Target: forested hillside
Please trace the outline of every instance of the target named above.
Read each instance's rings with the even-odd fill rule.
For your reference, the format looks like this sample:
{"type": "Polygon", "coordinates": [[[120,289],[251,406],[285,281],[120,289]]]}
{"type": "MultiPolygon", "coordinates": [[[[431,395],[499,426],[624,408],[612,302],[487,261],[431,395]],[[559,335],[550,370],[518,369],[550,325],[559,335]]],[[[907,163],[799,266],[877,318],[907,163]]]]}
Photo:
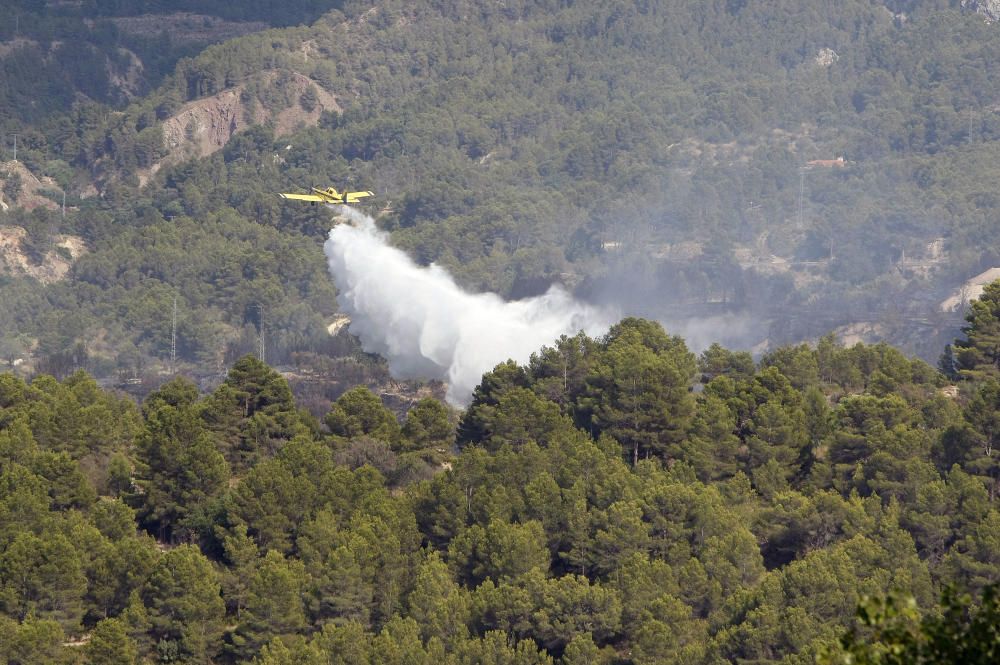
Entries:
{"type": "MultiPolygon", "coordinates": [[[[344,393],[320,422],[296,407],[286,380],[251,356],[234,363],[222,385],[206,396],[183,377],[165,383],[138,407],[79,372],[60,382],[43,375],[28,383],[0,374],[0,658],[9,663],[401,663],[813,663],[816,655],[841,663],[837,645],[863,598],[893,595],[914,621],[921,607],[932,632],[938,594],[948,584],[973,594],[998,581],[998,467],[993,453],[1000,396],[996,365],[980,354],[955,386],[929,366],[883,345],[842,348],[826,337],[817,347],[782,347],[755,364],[748,354],[714,346],[698,357],[654,322],[626,318],[602,338],[564,337],[522,366],[506,362],[485,375],[472,405],[460,418],[432,397],[421,401],[400,422],[363,386],[344,393]]],[[[1000,285],[971,321],[960,347],[974,356],[985,351],[999,321],[1000,285]]],[[[988,595],[976,634],[961,639],[961,614],[942,617],[953,650],[989,643],[989,618],[997,609],[988,595]]],[[[889,630],[902,618],[866,603],[890,644],[911,633],[889,630]]]]}
{"type": "MultiPolygon", "coordinates": [[[[165,360],[163,321],[122,317],[144,300],[163,312],[177,295],[193,329],[183,332],[181,360],[195,364],[248,351],[238,331],[253,324],[253,301],[275,312],[275,335],[274,360],[287,363],[293,352],[318,351],[330,305],[289,293],[288,281],[268,269],[277,256],[260,244],[247,256],[262,287],[235,299],[221,275],[204,269],[232,236],[213,232],[190,253],[193,266],[161,275],[146,269],[118,293],[103,292],[96,273],[128,275],[132,264],[162,261],[135,227],[169,239],[215,219],[245,238],[272,227],[305,249],[327,224],[324,212],[279,206],[274,191],[323,183],[353,183],[377,191],[384,207],[380,222],[418,260],[446,265],[467,285],[516,297],[535,293],[562,281],[588,298],[681,325],[692,316],[736,316],[737,344],[812,338],[845,324],[934,358],[958,326],[957,315],[939,311],[936,303],[968,277],[997,263],[995,170],[1000,122],[995,95],[999,31],[980,15],[945,2],[856,2],[629,3],[353,3],[310,26],[244,36],[182,61],[157,89],[115,114],[93,103],[45,102],[38,116],[22,115],[39,104],[15,104],[6,130],[20,132],[19,160],[69,193],[70,214],[5,212],[0,223],[28,228],[29,254],[41,258],[57,233],[79,236],[91,249],[62,282],[40,289],[11,270],[3,282],[3,338],[41,360],[84,343],[100,375],[129,363],[89,340],[106,340],[153,365],[165,360]],[[237,126],[265,125],[238,133],[211,157],[178,164],[173,143],[200,133],[201,124],[172,119],[192,102],[235,90],[237,126]],[[284,108],[311,113],[322,93],[340,110],[311,115],[316,125],[287,136],[293,125],[277,125],[284,108]]],[[[317,270],[302,285],[316,294],[329,288],[313,252],[317,270]]],[[[302,19],[321,5],[291,3],[287,20],[302,19]]],[[[260,7],[224,19],[278,20],[260,7]]],[[[140,9],[124,2],[110,17],[127,17],[140,9]]],[[[2,61],[23,72],[14,50],[2,61]]],[[[4,181],[8,195],[20,185],[4,181]]]]}
{"type": "MultiPolygon", "coordinates": [[[[439,262],[469,286],[520,298],[560,281],[593,301],[609,302],[689,331],[698,347],[724,334],[735,344],[813,339],[835,328],[891,341],[932,361],[957,330],[961,314],[940,311],[937,303],[969,277],[997,264],[995,183],[1000,131],[996,78],[1000,32],[967,2],[790,2],[416,3],[351,2],[310,25],[247,35],[181,60],[159,87],[116,113],[94,103],[53,104],[41,116],[23,115],[32,105],[6,102],[7,131],[20,132],[18,160],[67,191],[68,213],[8,209],[0,223],[27,228],[27,254],[42,259],[57,237],[74,234],[90,248],[64,281],[40,288],[15,270],[0,279],[0,336],[32,365],[84,346],[86,368],[101,374],[161,366],[170,354],[163,316],[129,317],[145,305],[162,314],[180,299],[180,360],[209,371],[204,359],[234,358],[252,349],[242,330],[254,330],[260,305],[273,314],[273,362],[291,362],[294,353],[321,353],[332,303],[319,304],[329,287],[314,240],[329,224],[326,210],[279,205],[274,192],[308,185],[344,183],[377,190],[381,224],[420,262],[439,262]],[[210,157],[177,163],[204,126],[184,119],[188,104],[217,105],[228,94],[225,121],[241,129],[210,157]],[[281,251],[257,240],[231,253],[232,239],[267,238],[273,230],[303,252],[303,278],[294,289],[268,266],[285,265],[281,251]],[[165,258],[183,246],[192,263],[175,271],[165,258]],[[329,95],[338,110],[316,113],[318,95],[329,95]],[[105,290],[106,275],[116,275],[118,288],[105,290]],[[231,270],[214,257],[229,253],[231,270]]],[[[261,4],[224,19],[277,21],[261,4]]],[[[320,3],[289,3],[288,21],[305,19],[320,3]]],[[[123,3],[113,16],[126,18],[146,3],[123,3]]],[[[4,180],[5,199],[21,185],[4,180]]],[[[190,11],[209,11],[200,3],[183,3],[190,11]]]]}
{"type": "Polygon", "coordinates": [[[196,0],[185,2],[116,1],[58,2],[38,2],[34,0],[14,0],[5,3],[4,17],[0,24],[0,71],[4,84],[0,90],[0,129],[5,135],[30,128],[46,136],[66,131],[71,107],[92,104],[118,106],[149,93],[171,72],[179,59],[198,55],[207,45],[273,26],[286,26],[314,20],[324,12],[341,5],[337,0],[289,0],[278,5],[270,2],[246,2],[225,4],[196,0]]]}
{"type": "Polygon", "coordinates": [[[1000,32],[989,3],[957,0],[730,0],[710,3],[661,0],[376,0],[21,2],[0,18],[0,403],[0,661],[13,665],[212,664],[619,665],[753,663],[995,662],[1000,571],[1000,281],[991,283],[965,313],[940,310],[944,297],[982,270],[999,266],[1000,32]],[[486,372],[464,412],[438,401],[443,386],[392,382],[385,362],[350,337],[320,245],[332,222],[329,209],[281,201],[275,193],[312,185],[373,189],[376,222],[408,256],[446,268],[466,287],[518,299],[562,283],[578,298],[625,313],[607,334],[562,336],[520,364],[509,360],[486,372]],[[841,343],[849,335],[886,339],[889,343],[841,343]]]}

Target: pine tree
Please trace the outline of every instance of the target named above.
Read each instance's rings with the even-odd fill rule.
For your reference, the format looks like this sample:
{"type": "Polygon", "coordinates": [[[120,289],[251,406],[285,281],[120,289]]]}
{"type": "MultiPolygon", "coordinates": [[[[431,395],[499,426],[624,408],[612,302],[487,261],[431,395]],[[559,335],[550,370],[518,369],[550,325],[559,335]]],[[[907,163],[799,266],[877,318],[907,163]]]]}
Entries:
{"type": "Polygon", "coordinates": [[[956,340],[954,347],[956,351],[960,375],[967,379],[980,380],[991,378],[1000,380],[1000,280],[985,286],[983,294],[970,304],[970,310],[966,317],[967,325],[961,328],[966,335],[966,340],[956,340]]]}
{"type": "Polygon", "coordinates": [[[109,618],[101,621],[94,627],[89,641],[84,649],[88,665],[134,665],[138,657],[138,648],[128,635],[125,623],[119,619],[109,618]]]}
{"type": "Polygon", "coordinates": [[[455,440],[455,426],[451,423],[449,409],[438,400],[429,397],[420,400],[408,411],[402,430],[403,440],[400,444],[400,448],[405,451],[439,448],[449,452],[455,440]]]}
{"type": "Polygon", "coordinates": [[[695,411],[695,403],[688,389],[696,369],[695,359],[679,338],[668,336],[658,324],[636,319],[625,319],[608,333],[599,359],[592,367],[583,392],[577,402],[578,419],[585,419],[597,434],[605,432],[621,443],[628,452],[633,465],[638,463],[640,456],[663,455],[672,447],[684,439],[695,411]]]}
{"type": "Polygon", "coordinates": [[[224,624],[225,608],[217,575],[211,563],[192,545],[183,545],[164,553],[140,592],[149,625],[149,635],[157,649],[173,653],[194,663],[208,663],[220,650],[224,624]]]}
{"type": "Polygon", "coordinates": [[[447,566],[437,553],[431,552],[418,570],[413,590],[407,598],[408,613],[420,626],[422,635],[425,641],[435,636],[441,639],[446,646],[454,646],[468,637],[468,624],[471,618],[471,600],[467,591],[461,587],[451,578],[447,566]]]}
{"type": "Polygon", "coordinates": [[[304,565],[298,560],[286,560],[278,551],[270,550],[260,562],[251,581],[245,609],[242,613],[242,620],[233,636],[234,652],[245,659],[258,652],[262,646],[275,636],[293,635],[307,627],[303,598],[307,580],[304,565]]]}
{"type": "Polygon", "coordinates": [[[261,457],[273,456],[283,444],[305,428],[296,409],[287,380],[271,368],[256,358],[248,355],[241,358],[231,368],[225,382],[203,403],[201,415],[210,430],[220,435],[224,453],[234,472],[240,472],[251,466],[261,457]]]}
{"type": "Polygon", "coordinates": [[[400,437],[400,427],[393,413],[384,406],[380,398],[364,386],[359,386],[347,391],[334,402],[329,413],[324,417],[324,421],[334,435],[349,439],[362,436],[369,436],[391,444],[397,444],[400,437]]]}
{"type": "Polygon", "coordinates": [[[225,459],[216,449],[211,434],[205,427],[193,406],[176,407],[163,405],[148,415],[145,431],[138,441],[138,458],[140,465],[140,478],[136,481],[144,488],[140,517],[149,527],[155,529],[161,539],[176,539],[185,528],[185,520],[225,488],[229,474],[225,459]]]}

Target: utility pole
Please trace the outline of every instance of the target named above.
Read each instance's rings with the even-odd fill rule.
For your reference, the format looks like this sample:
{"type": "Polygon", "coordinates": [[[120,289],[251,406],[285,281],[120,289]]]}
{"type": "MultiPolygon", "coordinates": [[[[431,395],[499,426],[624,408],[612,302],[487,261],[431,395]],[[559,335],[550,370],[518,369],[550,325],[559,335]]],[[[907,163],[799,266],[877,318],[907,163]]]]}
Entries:
{"type": "Polygon", "coordinates": [[[176,340],[177,318],[177,297],[175,294],[173,301],[172,323],[171,340],[171,372],[176,373],[176,340]]]}
{"type": "Polygon", "coordinates": [[[17,158],[16,154],[17,150],[17,140],[18,134],[14,132],[13,137],[13,161],[17,163],[17,158]]]}
{"type": "Polygon", "coordinates": [[[258,353],[259,359],[263,364],[265,361],[265,341],[264,318],[264,306],[258,302],[257,307],[259,310],[259,346],[258,353]]]}
{"type": "MultiPolygon", "coordinates": [[[[61,205],[62,218],[65,218],[65,196],[66,198],[65,190],[63,190],[62,193],[62,207],[61,205]]],[[[175,311],[176,309],[176,297],[175,299],[175,311]]]]}

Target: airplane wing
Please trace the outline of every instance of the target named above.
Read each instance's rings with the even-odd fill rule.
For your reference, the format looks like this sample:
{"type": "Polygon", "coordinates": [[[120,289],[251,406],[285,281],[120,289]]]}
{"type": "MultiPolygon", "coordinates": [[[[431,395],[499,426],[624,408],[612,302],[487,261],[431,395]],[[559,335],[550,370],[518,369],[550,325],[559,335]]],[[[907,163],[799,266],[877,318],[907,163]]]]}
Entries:
{"type": "Polygon", "coordinates": [[[374,196],[374,193],[370,191],[359,191],[357,192],[347,192],[345,195],[346,203],[357,203],[360,199],[372,196],[374,196]]]}
{"type": "Polygon", "coordinates": [[[297,200],[315,202],[324,202],[328,200],[323,197],[312,194],[302,194],[284,193],[280,193],[279,196],[284,199],[297,200]]]}

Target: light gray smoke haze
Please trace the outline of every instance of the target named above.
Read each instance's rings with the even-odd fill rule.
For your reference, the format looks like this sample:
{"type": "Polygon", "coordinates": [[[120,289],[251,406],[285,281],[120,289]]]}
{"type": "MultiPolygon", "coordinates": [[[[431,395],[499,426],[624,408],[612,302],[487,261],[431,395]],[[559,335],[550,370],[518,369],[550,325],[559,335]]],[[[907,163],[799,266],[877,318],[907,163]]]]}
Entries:
{"type": "Polygon", "coordinates": [[[388,360],[391,373],[398,378],[439,378],[448,382],[447,400],[455,406],[466,406],[483,373],[509,358],[523,364],[544,345],[552,345],[562,334],[574,334],[581,330],[594,337],[606,332],[614,318],[611,312],[578,302],[562,288],[554,285],[542,296],[509,302],[492,293],[471,294],[459,287],[445,270],[438,266],[419,267],[405,253],[388,245],[387,236],[377,229],[372,218],[346,206],[339,207],[353,224],[340,224],[331,229],[324,248],[336,286],[341,310],[351,317],[350,332],[358,337],[365,351],[378,353],[388,360]]]}

